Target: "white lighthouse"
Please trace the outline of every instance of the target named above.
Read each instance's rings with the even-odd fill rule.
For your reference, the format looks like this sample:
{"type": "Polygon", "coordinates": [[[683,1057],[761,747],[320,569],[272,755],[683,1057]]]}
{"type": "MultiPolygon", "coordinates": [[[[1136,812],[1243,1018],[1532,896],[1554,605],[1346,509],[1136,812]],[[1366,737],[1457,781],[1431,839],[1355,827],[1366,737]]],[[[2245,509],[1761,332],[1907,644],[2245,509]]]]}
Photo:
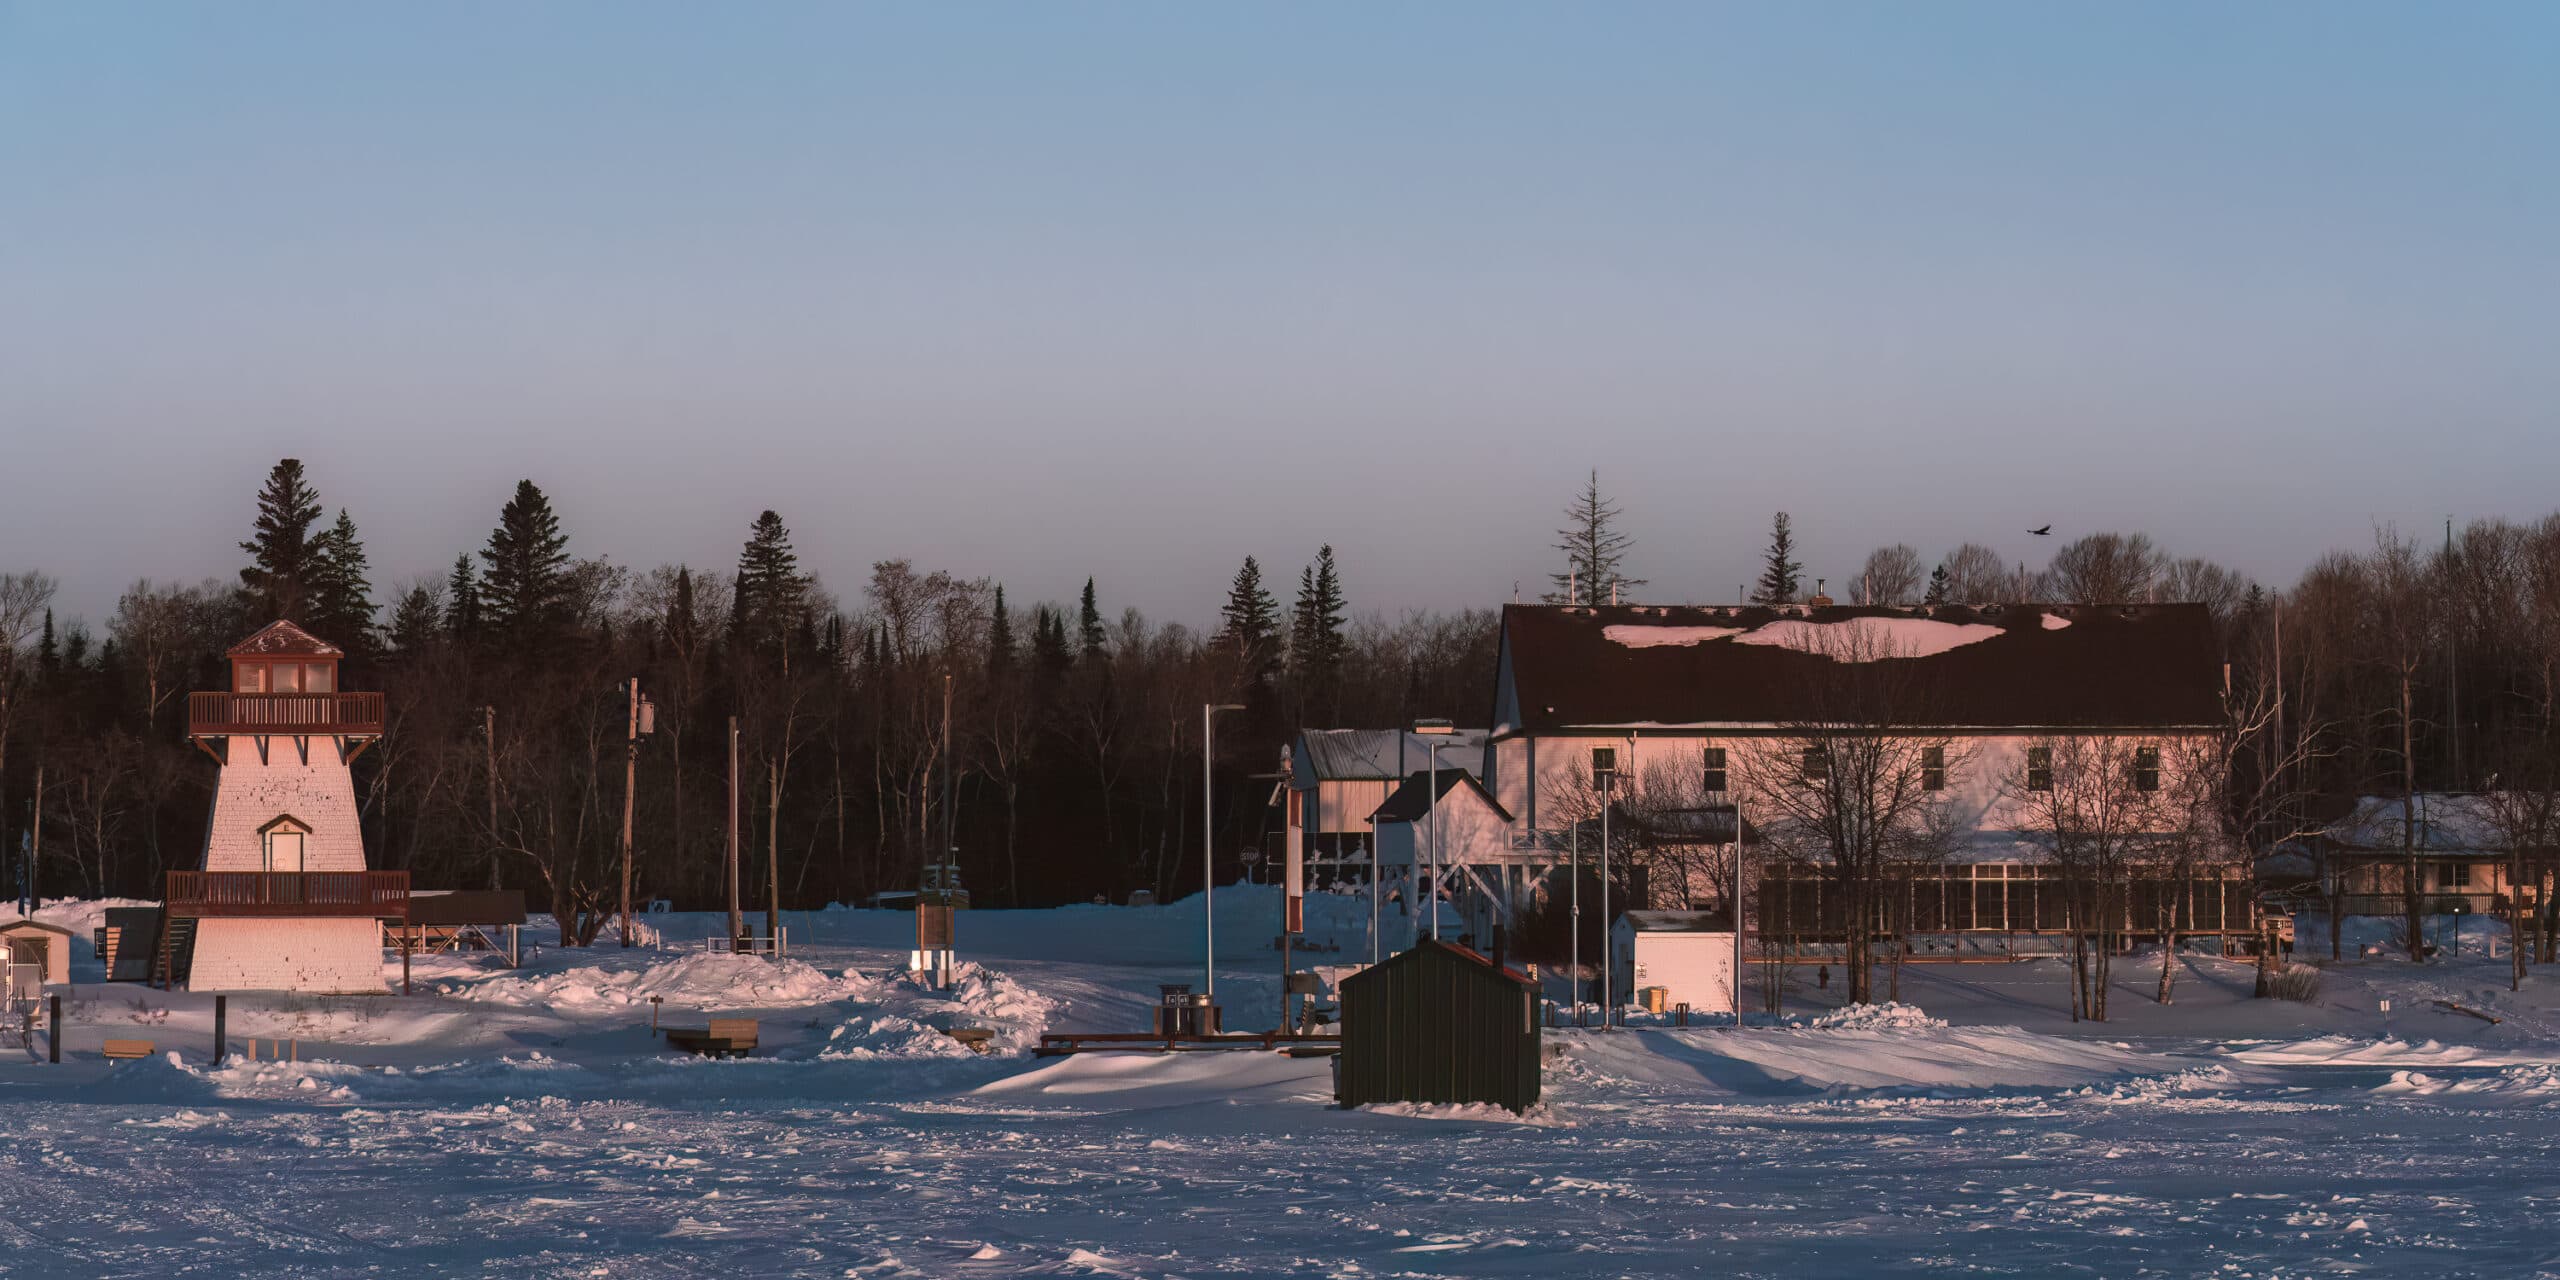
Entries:
{"type": "Polygon", "coordinates": [[[230,689],[190,695],[189,735],[221,765],[201,870],[170,872],[154,978],[198,990],[285,990],[327,992],[384,991],[381,921],[406,919],[408,873],[368,870],[349,764],[384,732],[381,694],[343,692],[337,678],[342,651],[287,621],[276,621],[229,651],[230,689]]]}

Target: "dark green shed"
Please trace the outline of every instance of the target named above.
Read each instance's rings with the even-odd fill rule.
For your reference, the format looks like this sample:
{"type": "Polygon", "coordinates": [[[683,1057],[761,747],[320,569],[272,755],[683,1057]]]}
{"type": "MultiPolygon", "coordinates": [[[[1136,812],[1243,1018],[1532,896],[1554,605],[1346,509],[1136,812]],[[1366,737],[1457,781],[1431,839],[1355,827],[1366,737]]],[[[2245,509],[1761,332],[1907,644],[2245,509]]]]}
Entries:
{"type": "Polygon", "coordinates": [[[1342,1049],[1337,1062],[1337,1101],[1345,1107],[1384,1102],[1489,1103],[1521,1112],[1538,1102],[1541,1083],[1541,1031],[1537,1014],[1537,987],[1527,978],[1468,948],[1427,940],[1341,982],[1342,1049]]]}

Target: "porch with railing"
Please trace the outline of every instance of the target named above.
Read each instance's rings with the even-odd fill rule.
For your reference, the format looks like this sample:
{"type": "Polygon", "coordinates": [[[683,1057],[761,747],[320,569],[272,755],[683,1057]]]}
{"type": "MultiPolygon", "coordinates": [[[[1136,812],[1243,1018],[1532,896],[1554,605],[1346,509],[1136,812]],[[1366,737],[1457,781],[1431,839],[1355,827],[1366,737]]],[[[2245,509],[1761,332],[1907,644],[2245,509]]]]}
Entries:
{"type": "Polygon", "coordinates": [[[198,692],[189,694],[189,732],[191,737],[218,737],[238,735],[301,735],[346,737],[379,737],[384,729],[384,696],[378,692],[318,693],[246,693],[198,692]]]}
{"type": "Polygon", "coordinates": [[[410,885],[408,871],[366,871],[322,872],[180,871],[167,872],[165,906],[171,917],[333,917],[406,919],[410,885]]]}

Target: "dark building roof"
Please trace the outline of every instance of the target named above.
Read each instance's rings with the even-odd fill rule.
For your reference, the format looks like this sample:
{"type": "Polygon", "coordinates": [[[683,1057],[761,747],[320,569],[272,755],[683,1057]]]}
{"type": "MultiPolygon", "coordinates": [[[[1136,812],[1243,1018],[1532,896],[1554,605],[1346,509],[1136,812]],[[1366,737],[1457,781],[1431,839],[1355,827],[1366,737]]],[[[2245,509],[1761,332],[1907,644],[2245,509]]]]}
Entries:
{"type": "Polygon", "coordinates": [[[279,619],[228,650],[227,657],[285,656],[343,657],[343,650],[317,638],[290,621],[279,619]]]}
{"type": "Polygon", "coordinates": [[[1438,786],[1436,793],[1432,786],[1434,774],[1429,771],[1416,771],[1369,816],[1372,822],[1418,822],[1429,813],[1433,802],[1463,784],[1476,793],[1507,824],[1512,816],[1466,771],[1446,767],[1437,773],[1438,786]]]}
{"type": "Polygon", "coordinates": [[[1322,781],[1359,780],[1395,780],[1417,762],[1427,762],[1434,746],[1440,747],[1443,770],[1459,769],[1474,772],[1487,732],[1481,729],[1458,729],[1446,734],[1421,734],[1397,729],[1369,730],[1302,730],[1298,740],[1313,777],[1293,779],[1303,787],[1322,781]]]}
{"type": "Polygon", "coordinates": [[[1506,683],[1497,731],[1552,731],[1577,727],[1787,724],[1816,719],[1824,673],[1850,661],[1888,665],[1931,710],[1908,722],[1954,728],[2156,728],[2213,726],[2220,722],[2220,659],[2208,610],[2200,603],[2089,607],[2053,605],[1889,607],[1506,606],[1501,641],[1506,683]]]}
{"type": "Polygon", "coordinates": [[[526,918],[524,894],[517,889],[414,893],[409,897],[406,922],[411,925],[459,926],[466,925],[522,925],[526,918]]]}

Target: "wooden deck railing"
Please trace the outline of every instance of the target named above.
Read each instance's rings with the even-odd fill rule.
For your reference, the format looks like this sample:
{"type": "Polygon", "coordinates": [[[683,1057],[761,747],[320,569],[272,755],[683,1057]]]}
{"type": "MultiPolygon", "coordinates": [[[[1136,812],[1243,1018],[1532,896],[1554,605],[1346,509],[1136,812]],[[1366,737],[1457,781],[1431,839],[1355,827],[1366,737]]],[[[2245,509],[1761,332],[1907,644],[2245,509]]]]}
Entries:
{"type": "Polygon", "coordinates": [[[384,732],[384,699],[380,692],[320,693],[240,693],[200,692],[189,694],[189,734],[195,737],[242,735],[294,735],[376,737],[384,732]]]}
{"type": "Polygon", "coordinates": [[[178,917],[341,917],[406,919],[410,873],[401,871],[299,872],[172,871],[167,873],[166,902],[169,914],[178,917]]]}

